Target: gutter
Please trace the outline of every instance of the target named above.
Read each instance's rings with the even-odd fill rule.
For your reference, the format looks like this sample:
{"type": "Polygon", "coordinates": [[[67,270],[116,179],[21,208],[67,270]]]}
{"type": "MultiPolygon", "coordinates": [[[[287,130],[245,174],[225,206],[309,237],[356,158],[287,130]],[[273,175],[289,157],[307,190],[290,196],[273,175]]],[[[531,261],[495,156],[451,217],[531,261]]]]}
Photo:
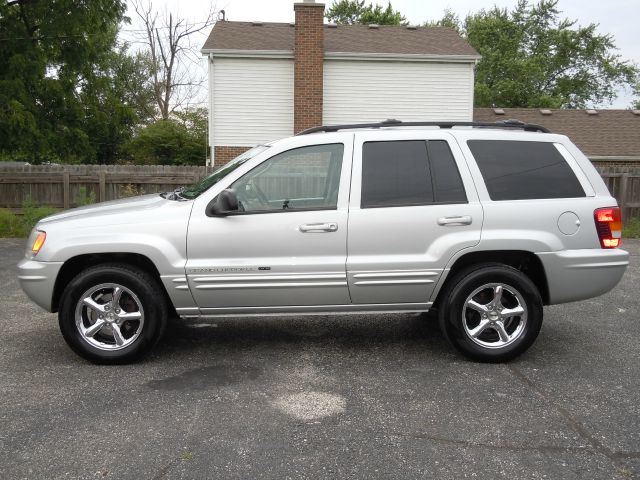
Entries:
{"type": "Polygon", "coordinates": [[[372,53],[350,52],[326,52],[324,57],[325,59],[346,60],[358,60],[365,61],[369,60],[382,61],[436,62],[451,63],[476,63],[481,57],[478,55],[448,55],[426,54],[408,54],[386,53],[372,53]]]}
{"type": "MultiPolygon", "coordinates": [[[[476,63],[482,58],[478,55],[447,55],[425,54],[406,54],[384,53],[340,52],[325,52],[324,59],[327,60],[381,61],[424,62],[457,63],[476,63]]],[[[270,58],[293,59],[295,54],[290,50],[249,50],[227,49],[202,49],[201,53],[212,58],[270,58]]]]}
{"type": "Polygon", "coordinates": [[[204,56],[208,56],[211,58],[278,58],[293,59],[294,57],[293,51],[285,50],[249,50],[227,49],[202,49],[201,52],[204,56]]]}

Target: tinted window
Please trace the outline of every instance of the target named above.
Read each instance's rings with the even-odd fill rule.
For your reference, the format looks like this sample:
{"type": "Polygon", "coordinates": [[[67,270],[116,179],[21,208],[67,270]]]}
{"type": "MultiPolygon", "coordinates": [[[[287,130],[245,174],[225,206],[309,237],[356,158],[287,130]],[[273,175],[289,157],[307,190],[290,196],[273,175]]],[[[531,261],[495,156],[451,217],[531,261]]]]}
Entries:
{"type": "Polygon", "coordinates": [[[431,140],[427,142],[428,148],[428,152],[433,180],[433,185],[435,185],[435,202],[440,203],[453,203],[466,202],[467,200],[462,181],[452,153],[447,142],[443,140],[431,140]]]}
{"type": "Polygon", "coordinates": [[[426,141],[391,141],[387,142],[366,142],[363,146],[361,208],[371,207],[413,205],[421,205],[433,202],[433,195],[431,177],[427,156],[426,141]]]}
{"type": "Polygon", "coordinates": [[[265,161],[236,181],[231,187],[236,193],[242,210],[249,212],[280,211],[307,209],[336,209],[344,146],[341,144],[327,144],[299,148],[280,153],[265,161]]]}
{"type": "Polygon", "coordinates": [[[468,145],[476,160],[492,200],[509,200],[584,197],[585,193],[570,167],[552,143],[523,141],[469,140],[468,145]]]}

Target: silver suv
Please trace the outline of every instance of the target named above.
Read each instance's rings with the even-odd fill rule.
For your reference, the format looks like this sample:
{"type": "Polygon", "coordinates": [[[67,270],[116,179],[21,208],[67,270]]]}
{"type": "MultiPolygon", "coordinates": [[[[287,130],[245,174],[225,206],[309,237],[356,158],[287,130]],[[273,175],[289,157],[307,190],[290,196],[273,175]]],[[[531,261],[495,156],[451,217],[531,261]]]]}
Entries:
{"type": "Polygon", "coordinates": [[[407,123],[391,121],[374,124],[318,127],[286,139],[253,148],[194,185],[179,190],[73,209],[39,221],[29,238],[25,258],[18,264],[21,287],[36,304],[58,315],[62,334],[72,349],[85,358],[98,363],[123,363],[149,351],[160,337],[169,316],[192,317],[334,313],[424,312],[436,308],[444,336],[463,354],[480,361],[506,361],[525,351],[540,333],[544,305],[587,299],[607,292],[619,282],[628,264],[628,253],[619,249],[622,227],[617,203],[588,159],[564,136],[549,133],[542,127],[511,121],[495,124],[407,123]]]}

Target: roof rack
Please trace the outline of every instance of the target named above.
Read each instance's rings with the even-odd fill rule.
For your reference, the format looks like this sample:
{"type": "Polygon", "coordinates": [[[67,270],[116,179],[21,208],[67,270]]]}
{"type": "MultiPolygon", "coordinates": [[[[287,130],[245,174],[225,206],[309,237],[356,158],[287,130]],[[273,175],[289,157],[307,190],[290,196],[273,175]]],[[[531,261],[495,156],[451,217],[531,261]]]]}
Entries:
{"type": "Polygon", "coordinates": [[[301,131],[296,135],[303,135],[320,132],[336,132],[342,130],[378,128],[401,126],[404,127],[427,126],[434,126],[443,129],[449,129],[460,126],[486,128],[496,128],[519,129],[526,131],[534,132],[551,133],[548,129],[542,126],[534,124],[530,124],[514,119],[505,120],[493,122],[449,122],[415,121],[405,122],[395,119],[388,119],[382,122],[372,123],[330,125],[314,127],[301,131]]]}

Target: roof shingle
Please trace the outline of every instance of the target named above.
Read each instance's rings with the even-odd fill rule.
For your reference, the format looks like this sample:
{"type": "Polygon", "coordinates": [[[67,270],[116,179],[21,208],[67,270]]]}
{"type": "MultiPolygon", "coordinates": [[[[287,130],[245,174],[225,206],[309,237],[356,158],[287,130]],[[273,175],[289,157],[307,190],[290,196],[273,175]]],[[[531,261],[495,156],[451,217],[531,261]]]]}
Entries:
{"type": "Polygon", "coordinates": [[[635,114],[630,110],[608,109],[596,110],[596,114],[588,115],[587,110],[567,109],[548,109],[551,113],[543,114],[540,109],[514,108],[503,108],[504,114],[498,116],[492,108],[475,108],[474,113],[474,121],[486,121],[491,122],[508,119],[516,119],[528,123],[540,124],[555,133],[567,135],[581,150],[586,156],[640,156],[640,115],[635,114]]]}
{"type": "MultiPolygon", "coordinates": [[[[451,55],[478,56],[477,52],[451,28],[441,27],[424,27],[408,28],[404,26],[381,26],[374,28],[364,25],[340,25],[331,27],[325,23],[324,28],[324,52],[435,55],[451,55]]],[[[219,21],[214,26],[202,49],[204,52],[215,49],[230,50],[293,51],[294,41],[294,25],[287,23],[268,23],[219,21]]]]}

